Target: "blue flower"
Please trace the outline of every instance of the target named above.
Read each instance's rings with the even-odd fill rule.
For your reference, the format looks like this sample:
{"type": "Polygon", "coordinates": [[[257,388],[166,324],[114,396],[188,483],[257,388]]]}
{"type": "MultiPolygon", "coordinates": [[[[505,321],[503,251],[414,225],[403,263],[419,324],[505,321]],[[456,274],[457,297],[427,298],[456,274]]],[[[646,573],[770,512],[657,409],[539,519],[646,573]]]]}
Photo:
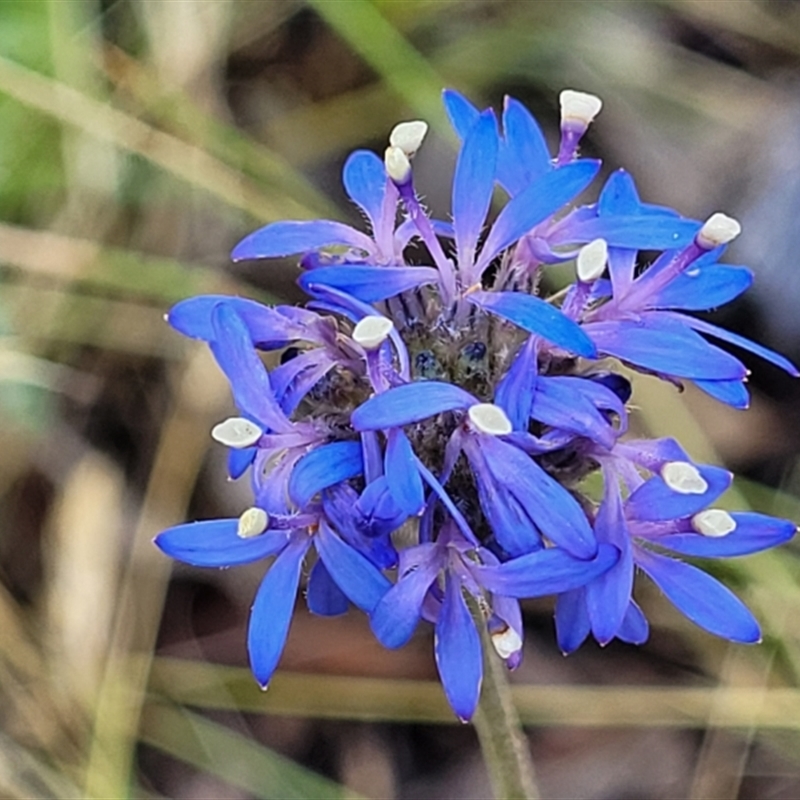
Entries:
{"type": "Polygon", "coordinates": [[[299,285],[310,299],[302,308],[216,295],[188,299],[171,309],[167,319],[180,333],[207,342],[231,385],[236,414],[213,428],[212,437],[229,448],[229,472],[234,479],[249,472],[254,504],[238,518],[180,525],[155,539],[166,554],[198,566],[230,566],[274,557],[253,603],[248,640],[252,669],[265,686],[280,659],[307,555],[317,553],[307,581],[307,605],[317,615],[343,614],[351,603],[369,615],[374,635],[389,648],[402,646],[424,620],[434,625],[436,661],[446,696],[460,719],[472,717],[481,691],[483,633],[511,669],[522,658],[521,598],[555,594],[558,645],[570,653],[590,634],[603,645],[615,638],[639,644],[648,637],[648,620],[631,597],[637,571],[647,574],[688,618],[716,635],[740,642],[758,641],[759,625],[727,587],[681,558],[738,556],[779,545],[795,533],[794,523],[753,513],[729,513],[712,506],[732,481],[730,472],[693,462],[674,440],[630,440],[627,421],[633,385],[609,365],[608,356],[674,383],[687,379],[724,403],[747,405],[743,363],[705,338],[742,347],[797,375],[795,367],[782,356],[691,315],[737,298],[753,281],[749,269],[719,263],[726,244],[738,233],[738,223],[720,214],[703,223],[640,200],[631,177],[621,169],[609,177],[594,203],[580,200],[600,170],[598,161],[579,157],[580,141],[602,104],[590,94],[563,92],[559,149],[552,157],[538,124],[519,102],[507,98],[500,118],[448,90],[444,105],[461,142],[451,192],[451,223],[431,218],[416,194],[413,161],[428,127],[416,120],[394,128],[384,158],[359,150],[347,160],[342,174],[347,193],[367,219],[370,233],[331,220],[275,222],[249,235],[234,250],[233,259],[299,256],[299,285]],[[556,296],[541,295],[542,276],[551,265],[575,260],[575,281],[556,296]],[[584,479],[596,472],[602,480],[602,496],[592,495],[584,479]],[[508,198],[494,217],[490,210],[498,185],[508,198]],[[280,363],[267,369],[260,352],[271,351],[280,363]],[[642,251],[658,253],[650,265],[639,264],[642,251]]]}

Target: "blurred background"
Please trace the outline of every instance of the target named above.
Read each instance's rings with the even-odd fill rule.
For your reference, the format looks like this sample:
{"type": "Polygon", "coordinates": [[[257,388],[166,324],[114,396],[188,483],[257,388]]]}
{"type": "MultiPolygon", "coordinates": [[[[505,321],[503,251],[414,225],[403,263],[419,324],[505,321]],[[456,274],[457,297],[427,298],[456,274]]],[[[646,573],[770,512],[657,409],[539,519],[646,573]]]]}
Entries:
{"type": "MultiPolygon", "coordinates": [[[[205,572],[170,563],[150,543],[157,531],[183,520],[238,515],[249,502],[246,484],[225,482],[224,454],[207,432],[232,410],[228,389],[206,350],[170,331],[162,316],[173,302],[199,292],[237,293],[269,301],[297,298],[292,263],[229,263],[228,252],[243,235],[273,219],[327,217],[358,221],[338,182],[343,159],[357,146],[381,151],[395,122],[424,117],[433,129],[417,159],[418,185],[435,214],[446,217],[455,144],[439,102],[442,87],[455,87],[483,106],[513,94],[529,106],[556,144],[559,90],[572,87],[600,95],[606,102],[582,150],[635,174],[643,198],[702,219],[721,209],[742,219],[745,229],[726,260],[753,267],[757,284],[744,300],[714,315],[715,320],[800,359],[800,4],[792,0],[571,0],[2,0],[0,12],[0,795],[11,798],[487,798],[490,792],[473,731],[455,722],[436,682],[430,631],[421,629],[407,647],[390,653],[374,642],[362,614],[315,620],[300,601],[280,670],[267,693],[260,693],[246,668],[245,631],[248,608],[264,567],[205,572]]],[[[650,642],[642,648],[587,645],[566,660],[556,650],[549,601],[526,604],[526,656],[513,681],[545,798],[797,798],[800,794],[800,604],[798,549],[790,547],[712,568],[751,605],[764,626],[765,642],[754,648],[731,646],[691,626],[646,584],[638,596],[653,624],[650,642]]],[[[727,505],[800,519],[800,390],[776,370],[751,360],[753,408],[743,413],[645,378],[636,381],[637,424],[652,435],[677,435],[696,459],[724,464],[740,473],[727,505]]]]}

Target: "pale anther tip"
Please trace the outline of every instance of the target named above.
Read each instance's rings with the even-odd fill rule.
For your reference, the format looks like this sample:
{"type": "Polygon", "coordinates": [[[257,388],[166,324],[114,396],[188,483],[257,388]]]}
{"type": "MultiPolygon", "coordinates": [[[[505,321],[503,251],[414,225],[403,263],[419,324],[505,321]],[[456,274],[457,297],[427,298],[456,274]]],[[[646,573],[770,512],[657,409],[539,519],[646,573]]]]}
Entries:
{"type": "Polygon", "coordinates": [[[716,538],[725,536],[736,530],[736,521],[729,513],[721,509],[707,509],[694,515],[691,519],[691,523],[694,530],[698,533],[708,537],[716,538]]]}
{"type": "Polygon", "coordinates": [[[602,108],[602,100],[594,95],[574,90],[568,89],[562,91],[559,96],[561,111],[562,122],[572,121],[587,126],[593,121],[602,108]]]}
{"type": "Polygon", "coordinates": [[[576,264],[577,274],[580,281],[585,282],[591,282],[601,277],[606,267],[608,259],[608,251],[607,242],[603,239],[596,239],[584,246],[578,253],[576,264]]]}
{"type": "Polygon", "coordinates": [[[394,326],[392,321],[386,317],[374,315],[365,317],[357,323],[353,331],[352,337],[355,342],[365,349],[370,350],[376,349],[385,341],[392,331],[394,326]]]}
{"type": "Polygon", "coordinates": [[[421,120],[415,120],[397,124],[391,132],[389,139],[390,146],[399,148],[406,156],[410,158],[417,152],[423,141],[428,131],[428,124],[421,120]]]}
{"type": "Polygon", "coordinates": [[[386,149],[384,160],[386,171],[392,181],[402,184],[407,182],[411,174],[411,167],[409,159],[405,152],[401,148],[394,146],[390,146],[386,149]]]}
{"type": "Polygon", "coordinates": [[[513,426],[502,408],[494,404],[488,403],[479,403],[470,407],[468,411],[468,417],[474,428],[479,432],[497,436],[510,434],[513,430],[513,426]]]}
{"type": "Polygon", "coordinates": [[[704,249],[710,250],[728,243],[737,237],[741,231],[741,225],[737,220],[719,212],[712,215],[702,226],[696,237],[697,244],[704,249]]]}
{"type": "Polygon", "coordinates": [[[522,639],[514,629],[509,626],[505,630],[496,632],[491,634],[491,640],[494,648],[498,655],[504,660],[506,660],[519,651],[522,646],[522,639]]]}
{"type": "Polygon", "coordinates": [[[699,471],[692,463],[675,461],[666,463],[661,470],[661,477],[669,488],[680,494],[704,494],[708,489],[708,484],[699,471]]]}
{"type": "Polygon", "coordinates": [[[266,530],[269,524],[269,515],[264,509],[257,507],[252,507],[243,512],[239,518],[237,528],[237,537],[245,539],[252,538],[261,534],[266,530]]]}
{"type": "Polygon", "coordinates": [[[262,429],[246,418],[240,417],[231,417],[213,427],[211,434],[212,438],[219,443],[232,448],[239,449],[250,447],[256,444],[263,434],[262,429]]]}

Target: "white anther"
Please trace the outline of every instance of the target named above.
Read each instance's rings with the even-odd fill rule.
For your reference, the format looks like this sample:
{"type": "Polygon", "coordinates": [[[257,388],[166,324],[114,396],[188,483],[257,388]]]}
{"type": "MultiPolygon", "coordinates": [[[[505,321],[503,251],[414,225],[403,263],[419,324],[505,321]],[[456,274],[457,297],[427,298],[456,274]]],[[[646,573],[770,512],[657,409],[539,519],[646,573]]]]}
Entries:
{"type": "Polygon", "coordinates": [[[483,433],[494,435],[503,435],[510,434],[513,429],[512,424],[503,410],[499,406],[489,403],[480,403],[470,407],[468,411],[468,416],[474,428],[483,433]]]}
{"type": "Polygon", "coordinates": [[[596,239],[585,246],[578,252],[576,268],[579,280],[583,282],[590,282],[595,280],[601,276],[605,270],[608,259],[608,249],[606,241],[602,239],[596,239]]]}
{"type": "Polygon", "coordinates": [[[692,526],[696,532],[708,537],[722,537],[728,535],[736,529],[736,522],[732,516],[726,511],[719,509],[708,509],[694,515],[691,519],[692,526]]]}
{"type": "Polygon", "coordinates": [[[246,418],[238,417],[232,417],[218,424],[212,429],[211,435],[214,440],[224,445],[238,449],[246,448],[255,444],[261,437],[263,433],[262,429],[246,418]]]}
{"type": "Polygon", "coordinates": [[[414,121],[402,122],[395,126],[391,132],[389,139],[390,146],[398,148],[404,152],[407,157],[411,158],[417,151],[421,145],[428,131],[428,124],[420,119],[414,121]]]}
{"type": "Polygon", "coordinates": [[[365,349],[370,350],[376,349],[385,341],[391,332],[394,326],[391,320],[385,317],[379,316],[367,316],[358,322],[353,331],[352,337],[355,342],[365,349]]]}
{"type": "Polygon", "coordinates": [[[567,89],[561,92],[559,97],[561,109],[561,117],[562,123],[569,122],[579,122],[586,128],[594,119],[602,108],[602,100],[595,95],[567,89]]]}
{"type": "Polygon", "coordinates": [[[741,225],[737,220],[719,212],[712,215],[702,226],[696,237],[696,244],[704,249],[709,250],[728,243],[737,237],[741,231],[741,225]]]}
{"type": "Polygon", "coordinates": [[[661,476],[669,488],[680,494],[704,494],[708,489],[708,484],[695,466],[687,462],[676,462],[667,462],[661,469],[661,476]]]}
{"type": "Polygon", "coordinates": [[[267,529],[269,522],[269,516],[265,510],[257,507],[252,507],[248,509],[239,517],[237,529],[237,536],[244,539],[251,538],[260,535],[267,529]]]}
{"type": "Polygon", "coordinates": [[[384,161],[387,173],[392,181],[403,184],[409,179],[411,172],[411,167],[409,159],[405,152],[399,147],[395,146],[391,146],[386,149],[384,161]]]}
{"type": "Polygon", "coordinates": [[[518,633],[511,627],[507,627],[505,630],[496,632],[491,634],[491,640],[495,650],[502,659],[506,660],[520,650],[522,646],[522,640],[518,633]]]}

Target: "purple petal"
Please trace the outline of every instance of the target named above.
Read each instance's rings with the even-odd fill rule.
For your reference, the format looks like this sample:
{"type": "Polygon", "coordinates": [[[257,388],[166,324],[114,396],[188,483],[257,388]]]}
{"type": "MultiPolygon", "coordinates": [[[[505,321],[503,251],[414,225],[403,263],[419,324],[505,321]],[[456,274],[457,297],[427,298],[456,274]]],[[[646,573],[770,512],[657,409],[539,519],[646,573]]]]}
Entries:
{"type": "Polygon", "coordinates": [[[421,512],[425,501],[423,484],[416,466],[416,459],[410,442],[404,432],[400,429],[393,429],[388,432],[387,439],[385,462],[385,473],[389,489],[398,506],[408,515],[415,515],[421,512]]]}
{"type": "Polygon", "coordinates": [[[495,403],[503,409],[511,422],[514,431],[527,431],[537,380],[537,347],[535,337],[531,336],[520,350],[507,372],[500,381],[495,391],[495,403]]]}
{"type": "Polygon", "coordinates": [[[448,572],[446,578],[445,596],[436,626],[434,645],[436,663],[447,699],[457,716],[463,721],[471,719],[478,702],[483,673],[482,652],[480,638],[463,596],[460,583],[448,572]]]}
{"type": "Polygon", "coordinates": [[[314,539],[317,551],[334,581],[354,605],[369,614],[391,587],[390,583],[380,571],[366,558],[340,538],[323,520],[314,539]]]}
{"type": "Polygon", "coordinates": [[[559,648],[564,655],[572,653],[581,645],[588,635],[591,629],[591,625],[586,605],[585,588],[579,588],[574,590],[560,594],[557,599],[555,610],[556,636],[559,648]]]}
{"type": "Polygon", "coordinates": [[[732,474],[725,469],[707,465],[697,465],[697,469],[708,485],[706,492],[695,494],[682,494],[671,489],[659,475],[654,475],[631,494],[625,503],[626,515],[631,519],[646,521],[665,521],[687,517],[704,509],[728,489],[732,480],[732,474]]]}
{"type": "Polygon", "coordinates": [[[599,170],[600,161],[580,160],[547,173],[534,183],[514,197],[501,211],[491,229],[479,257],[474,276],[476,280],[499,253],[564,206],[588,186],[599,170]]]}
{"type": "Polygon", "coordinates": [[[503,115],[503,138],[498,160],[498,181],[511,196],[518,194],[553,168],[548,146],[541,129],[535,119],[525,107],[515,99],[506,97],[503,115]]]}
{"type": "Polygon", "coordinates": [[[731,301],[749,288],[753,281],[753,273],[746,267],[718,264],[697,267],[693,266],[675,278],[647,303],[648,307],[661,309],[706,310],[721,306],[731,301]]]}
{"type": "Polygon", "coordinates": [[[312,221],[283,221],[272,223],[250,234],[237,244],[230,255],[233,261],[239,260],[288,256],[334,246],[343,246],[355,248],[373,254],[376,246],[370,237],[343,223],[326,220],[312,221]]]}
{"type": "Polygon", "coordinates": [[[321,286],[336,289],[366,303],[378,302],[426,284],[437,283],[439,276],[437,270],[427,267],[389,267],[339,265],[330,267],[322,267],[303,273],[297,282],[309,295],[314,295],[317,287],[321,286]]]}
{"type": "Polygon", "coordinates": [[[794,536],[797,530],[795,523],[790,521],[750,512],[735,512],[731,514],[736,523],[736,529],[727,535],[720,537],[709,537],[696,533],[674,534],[656,537],[652,541],[662,547],[687,555],[708,558],[733,557],[759,552],[783,544],[794,536]]]}
{"type": "Polygon", "coordinates": [[[628,606],[625,616],[621,625],[617,632],[617,638],[627,643],[637,645],[643,644],[647,641],[649,634],[649,625],[643,613],[635,601],[631,600],[628,606]]]}
{"type": "Polygon", "coordinates": [[[452,193],[452,208],[458,263],[464,268],[474,262],[475,248],[491,203],[499,143],[496,119],[492,110],[483,112],[465,137],[456,165],[452,193]]]}
{"type": "Polygon", "coordinates": [[[306,594],[307,606],[312,613],[322,616],[338,616],[346,613],[349,607],[349,602],[347,597],[335,583],[322,560],[318,559],[315,563],[309,576],[306,594]]]}
{"type": "Polygon", "coordinates": [[[230,382],[235,402],[239,409],[274,432],[290,432],[293,426],[281,409],[276,400],[267,371],[253,347],[250,335],[245,325],[234,309],[227,304],[222,303],[217,305],[212,313],[212,321],[216,339],[210,345],[218,363],[230,382]]]}
{"type": "Polygon", "coordinates": [[[288,495],[299,509],[304,509],[314,496],[324,489],[361,474],[363,467],[360,441],[341,441],[322,445],[314,449],[302,457],[295,466],[288,482],[288,495]]]}
{"type": "Polygon", "coordinates": [[[381,218],[382,208],[387,182],[387,178],[384,165],[380,158],[373,152],[364,150],[357,150],[348,157],[343,168],[343,182],[348,195],[357,204],[370,220],[374,232],[379,227],[378,222],[381,218]]]}
{"type": "Polygon", "coordinates": [[[448,411],[467,408],[477,402],[470,394],[454,385],[436,381],[423,381],[399,386],[373,396],[351,413],[351,424],[356,431],[377,430],[403,426],[448,411]]]}
{"type": "Polygon", "coordinates": [[[441,548],[433,544],[423,544],[412,548],[417,561],[413,569],[400,573],[398,581],[383,597],[375,607],[370,619],[372,629],[377,639],[386,647],[394,649],[403,645],[410,639],[421,616],[421,608],[429,588],[436,578],[442,566],[441,548]]]}
{"type": "Polygon", "coordinates": [[[595,346],[585,332],[574,322],[563,314],[559,309],[535,296],[514,292],[497,292],[477,291],[467,296],[467,300],[492,313],[500,316],[532,334],[536,334],[550,342],[570,352],[590,358],[595,357],[597,352],[595,346]]]}
{"type": "Polygon", "coordinates": [[[243,539],[237,535],[238,518],[209,520],[175,526],[164,531],[155,538],[154,542],[166,555],[193,566],[208,567],[226,567],[253,562],[274,554],[286,546],[289,536],[288,531],[267,531],[258,536],[243,539]]]}
{"type": "Polygon", "coordinates": [[[303,558],[310,544],[309,537],[302,535],[294,539],[275,560],[259,588],[251,610],[247,643],[251,669],[258,683],[264,688],[268,685],[282,653],[286,640],[297,593],[303,558]]]}
{"type": "Polygon", "coordinates": [[[271,374],[271,382],[277,399],[285,414],[291,415],[301,401],[324,377],[337,363],[322,347],[300,353],[290,360],[274,369],[271,374]]]}
{"type": "Polygon", "coordinates": [[[484,566],[474,568],[483,586],[493,592],[507,596],[519,598],[528,598],[563,593],[584,586],[617,563],[619,552],[617,548],[608,544],[600,544],[595,559],[587,560],[577,559],[558,547],[544,549],[512,559],[498,566],[484,566]]]}
{"type": "Polygon", "coordinates": [[[720,349],[709,344],[683,324],[665,316],[668,312],[651,312],[637,320],[624,319],[587,323],[583,330],[590,336],[600,353],[611,355],[636,366],[660,373],[682,377],[709,380],[741,380],[746,374],[746,369],[738,360],[720,349]]]}
{"type": "Polygon", "coordinates": [[[659,587],[673,604],[687,617],[696,624],[714,634],[730,640],[745,643],[758,643],[762,637],[757,621],[743,603],[722,584],[698,568],[673,559],[638,549],[636,562],[659,587]]]}

